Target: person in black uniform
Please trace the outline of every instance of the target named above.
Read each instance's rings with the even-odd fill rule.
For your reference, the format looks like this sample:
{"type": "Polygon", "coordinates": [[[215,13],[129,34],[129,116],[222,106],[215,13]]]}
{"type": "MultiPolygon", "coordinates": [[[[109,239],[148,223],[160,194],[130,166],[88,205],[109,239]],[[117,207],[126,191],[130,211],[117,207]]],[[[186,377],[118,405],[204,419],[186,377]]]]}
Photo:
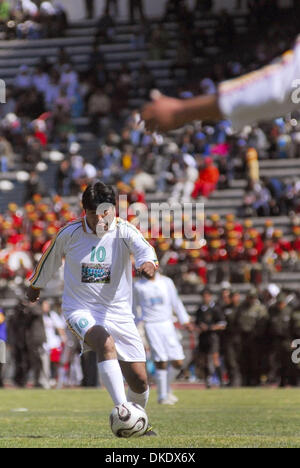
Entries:
{"type": "Polygon", "coordinates": [[[222,335],[222,339],[224,356],[225,366],[228,374],[229,382],[229,386],[238,387],[241,385],[241,374],[239,362],[240,337],[238,332],[237,323],[237,318],[239,313],[241,301],[241,297],[238,291],[231,291],[230,295],[231,303],[225,308],[223,310],[226,322],[226,328],[222,335]]]}
{"type": "Polygon", "coordinates": [[[236,319],[236,327],[239,338],[239,349],[238,353],[243,386],[255,386],[261,384],[262,364],[262,345],[265,339],[268,316],[268,312],[265,306],[258,300],[258,293],[255,287],[252,287],[247,293],[247,295],[245,299],[239,307],[236,319]]]}
{"type": "Polygon", "coordinates": [[[16,385],[20,387],[25,387],[27,383],[29,371],[32,370],[34,382],[33,383],[35,387],[41,387],[41,381],[43,366],[42,359],[43,349],[43,345],[46,341],[46,337],[40,304],[28,304],[23,301],[19,301],[18,305],[16,306],[15,310],[8,323],[8,341],[12,350],[12,359],[14,363],[15,373],[13,378],[16,385]]]}
{"type": "Polygon", "coordinates": [[[277,297],[277,301],[269,310],[269,317],[267,330],[271,339],[270,354],[270,364],[269,383],[278,383],[280,387],[290,384],[293,368],[293,364],[291,359],[292,347],[291,349],[292,337],[291,333],[293,316],[293,309],[287,303],[286,296],[284,293],[280,293],[277,297]]]}
{"type": "Polygon", "coordinates": [[[210,370],[210,363],[212,362],[213,366],[221,385],[222,385],[222,376],[220,360],[220,339],[219,332],[225,329],[226,325],[223,314],[220,309],[213,300],[212,293],[208,288],[203,291],[203,302],[198,309],[196,313],[196,318],[195,322],[196,328],[199,334],[198,353],[197,360],[199,365],[204,371],[204,375],[207,388],[210,386],[210,377],[212,373],[210,370]]]}

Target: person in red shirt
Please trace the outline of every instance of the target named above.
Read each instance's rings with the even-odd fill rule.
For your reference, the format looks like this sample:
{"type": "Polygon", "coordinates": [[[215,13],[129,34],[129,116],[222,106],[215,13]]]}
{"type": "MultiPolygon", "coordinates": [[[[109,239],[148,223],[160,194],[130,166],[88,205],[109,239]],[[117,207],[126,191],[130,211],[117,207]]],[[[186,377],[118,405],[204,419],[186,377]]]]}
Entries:
{"type": "Polygon", "coordinates": [[[214,236],[221,237],[222,236],[224,232],[224,228],[222,224],[220,219],[220,215],[218,213],[214,213],[207,219],[206,219],[204,227],[204,234],[206,238],[211,237],[216,237],[214,236]]]}
{"type": "Polygon", "coordinates": [[[293,229],[294,239],[292,243],[292,247],[294,251],[298,254],[298,257],[300,257],[300,226],[294,226],[293,229]]]}
{"type": "Polygon", "coordinates": [[[196,180],[193,191],[191,197],[196,198],[200,196],[207,197],[216,189],[219,180],[220,174],[218,169],[216,165],[215,166],[211,158],[207,157],[204,161],[204,167],[200,170],[198,179],[196,180]]]}

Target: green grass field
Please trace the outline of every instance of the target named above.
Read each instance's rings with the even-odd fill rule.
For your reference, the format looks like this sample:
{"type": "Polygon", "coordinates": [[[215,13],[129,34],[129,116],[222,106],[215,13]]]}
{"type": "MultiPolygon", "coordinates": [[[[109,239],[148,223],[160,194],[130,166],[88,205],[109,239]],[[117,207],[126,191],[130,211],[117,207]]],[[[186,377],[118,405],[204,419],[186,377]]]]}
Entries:
{"type": "Polygon", "coordinates": [[[148,408],[148,415],[159,437],[144,437],[137,439],[118,439],[113,436],[109,429],[108,418],[112,405],[106,391],[101,389],[51,390],[22,390],[6,389],[0,391],[0,448],[49,447],[77,447],[130,448],[134,447],[151,448],[254,447],[300,447],[300,389],[242,388],[244,389],[214,389],[210,390],[188,389],[181,389],[174,391],[181,401],[174,406],[161,406],[156,403],[156,391],[152,390],[148,408]],[[27,408],[25,412],[15,411],[19,408],[27,408]]]}

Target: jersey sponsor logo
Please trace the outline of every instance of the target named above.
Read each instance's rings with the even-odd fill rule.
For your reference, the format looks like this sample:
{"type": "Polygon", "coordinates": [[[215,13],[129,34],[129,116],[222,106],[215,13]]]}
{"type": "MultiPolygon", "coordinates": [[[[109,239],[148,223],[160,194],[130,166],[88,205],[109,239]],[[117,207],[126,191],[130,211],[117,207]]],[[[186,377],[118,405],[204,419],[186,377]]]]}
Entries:
{"type": "Polygon", "coordinates": [[[84,329],[88,324],[89,323],[87,319],[85,318],[80,318],[78,322],[78,324],[80,328],[80,329],[84,329]]]}
{"type": "Polygon", "coordinates": [[[110,283],[111,275],[111,264],[100,263],[96,264],[92,263],[82,263],[82,267],[81,282],[84,283],[97,283],[106,284],[110,283]]]}
{"type": "Polygon", "coordinates": [[[151,306],[160,305],[164,303],[163,298],[161,297],[152,297],[151,299],[150,297],[150,302],[151,306]]]}

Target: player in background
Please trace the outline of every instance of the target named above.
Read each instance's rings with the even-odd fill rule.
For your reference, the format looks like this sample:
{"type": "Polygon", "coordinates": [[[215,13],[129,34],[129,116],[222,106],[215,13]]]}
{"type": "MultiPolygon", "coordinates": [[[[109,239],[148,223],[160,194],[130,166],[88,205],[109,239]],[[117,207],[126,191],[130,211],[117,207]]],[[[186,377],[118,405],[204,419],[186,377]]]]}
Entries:
{"type": "Polygon", "coordinates": [[[3,387],[2,373],[3,369],[3,365],[5,364],[6,360],[6,346],[7,332],[6,327],[5,316],[2,309],[0,309],[0,387],[3,387]]]}
{"type": "Polygon", "coordinates": [[[223,119],[228,119],[232,121],[233,126],[237,131],[247,124],[251,124],[258,121],[276,118],[298,109],[300,100],[300,34],[296,40],[293,50],[289,50],[266,66],[237,78],[221,82],[218,86],[217,93],[212,95],[201,95],[187,99],[177,99],[164,96],[155,90],[152,94],[154,102],[146,104],[142,109],[141,116],[145,123],[146,128],[151,131],[169,131],[180,127],[195,120],[208,120],[217,121],[223,119]]]}
{"type": "Polygon", "coordinates": [[[184,352],[178,337],[172,320],[173,312],[177,315],[179,321],[185,328],[191,332],[193,328],[188,315],[172,280],[156,271],[155,275],[150,279],[142,278],[134,283],[134,291],[133,308],[136,318],[136,322],[143,321],[145,330],[146,337],[148,341],[156,368],[157,390],[157,395],[158,403],[163,404],[175,404],[178,400],[171,390],[171,386],[176,374],[182,369],[184,357],[184,352]]]}
{"type": "MultiPolygon", "coordinates": [[[[27,291],[27,298],[34,303],[39,297],[41,289],[45,287],[53,275],[61,265],[64,256],[64,289],[62,301],[62,310],[70,328],[82,341],[97,353],[100,379],[108,391],[115,405],[129,401],[137,403],[145,408],[149,397],[149,389],[145,362],[146,358],[142,341],[135,325],[132,310],[132,271],[131,254],[133,255],[138,273],[152,279],[157,267],[157,258],[154,250],[135,227],[126,221],[116,217],[116,196],[112,187],[97,181],[88,186],[83,194],[82,201],[85,216],[68,224],[59,231],[42,257],[33,275],[30,280],[31,284],[27,291]],[[130,387],[126,398],[123,375],[130,387]]],[[[146,435],[156,435],[150,428],[146,435]]]]}

